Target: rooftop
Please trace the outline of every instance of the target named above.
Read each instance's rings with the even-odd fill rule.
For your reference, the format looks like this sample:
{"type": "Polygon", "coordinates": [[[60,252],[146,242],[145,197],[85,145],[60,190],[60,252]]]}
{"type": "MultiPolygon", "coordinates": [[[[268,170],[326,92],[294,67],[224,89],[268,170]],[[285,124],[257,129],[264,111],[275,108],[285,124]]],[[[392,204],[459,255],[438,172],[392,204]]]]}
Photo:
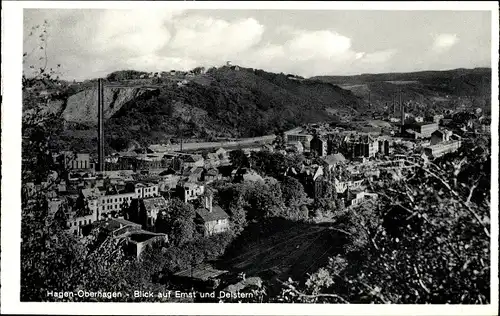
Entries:
{"type": "Polygon", "coordinates": [[[324,160],[327,164],[331,165],[342,162],[345,162],[346,159],[345,158],[341,153],[336,153],[338,154],[329,155],[323,158],[323,162],[324,160]]]}
{"type": "Polygon", "coordinates": [[[113,218],[111,219],[107,219],[106,221],[102,221],[96,222],[96,225],[102,228],[111,232],[119,229],[126,226],[130,226],[141,227],[141,225],[124,219],[113,218]]]}
{"type": "Polygon", "coordinates": [[[205,222],[209,222],[229,218],[228,214],[219,206],[216,205],[212,207],[212,212],[204,208],[197,209],[196,212],[203,220],[205,222]]]}
{"type": "Polygon", "coordinates": [[[160,236],[166,236],[166,234],[161,234],[149,232],[144,230],[139,230],[141,231],[135,231],[128,234],[128,236],[130,239],[131,240],[138,243],[143,242],[155,237],[160,236]]]}
{"type": "Polygon", "coordinates": [[[197,279],[199,279],[205,281],[215,278],[223,274],[227,273],[227,271],[214,269],[214,268],[209,265],[201,265],[192,269],[188,269],[175,273],[175,276],[184,277],[191,277],[197,279]]]}

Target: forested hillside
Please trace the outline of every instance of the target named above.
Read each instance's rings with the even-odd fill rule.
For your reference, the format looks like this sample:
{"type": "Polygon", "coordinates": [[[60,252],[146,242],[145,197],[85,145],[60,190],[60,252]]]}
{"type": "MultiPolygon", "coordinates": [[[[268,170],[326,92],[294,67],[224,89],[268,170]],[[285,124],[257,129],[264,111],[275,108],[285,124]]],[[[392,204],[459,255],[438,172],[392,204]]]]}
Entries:
{"type": "Polygon", "coordinates": [[[427,71],[408,73],[365,74],[352,76],[320,76],[313,79],[334,84],[351,91],[356,95],[368,102],[369,97],[373,105],[379,108],[384,105],[391,104],[394,96],[399,98],[398,94],[401,89],[404,102],[410,101],[440,108],[454,107],[464,104],[488,110],[491,104],[491,68],[476,68],[474,69],[459,69],[444,71],[427,71]]]}
{"type": "MultiPolygon", "coordinates": [[[[273,134],[278,130],[292,128],[304,123],[334,120],[347,113],[353,113],[364,106],[360,99],[348,91],[331,84],[315,81],[289,79],[286,75],[269,73],[262,70],[244,69],[235,70],[228,67],[211,68],[207,73],[190,78],[184,83],[167,78],[158,78],[152,86],[151,80],[121,81],[108,82],[104,92],[107,142],[115,150],[122,150],[126,143],[135,140],[142,144],[155,143],[177,138],[182,134],[185,138],[211,139],[229,137],[249,137],[273,134]]],[[[92,85],[87,82],[84,90],[72,87],[77,92],[69,97],[61,114],[66,122],[66,128],[58,143],[62,148],[70,145],[85,150],[93,150],[94,145],[96,117],[96,95],[92,85]]]]}

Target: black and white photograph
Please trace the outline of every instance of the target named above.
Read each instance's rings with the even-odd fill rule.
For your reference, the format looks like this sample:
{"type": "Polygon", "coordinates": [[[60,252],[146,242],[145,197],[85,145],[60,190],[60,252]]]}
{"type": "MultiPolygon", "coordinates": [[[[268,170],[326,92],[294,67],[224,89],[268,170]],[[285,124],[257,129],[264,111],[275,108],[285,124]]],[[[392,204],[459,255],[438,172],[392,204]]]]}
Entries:
{"type": "Polygon", "coordinates": [[[430,3],[406,9],[402,2],[386,3],[356,3],[337,8],[333,2],[316,3],[272,2],[238,7],[236,2],[203,4],[197,1],[88,3],[22,2],[16,6],[19,30],[13,36],[2,12],[2,32],[16,41],[2,44],[2,94],[17,93],[18,98],[2,101],[2,312],[30,311],[29,303],[73,303],[56,305],[71,313],[96,313],[100,306],[77,303],[131,303],[100,311],[117,315],[134,311],[150,314],[147,303],[168,303],[154,308],[164,314],[194,305],[198,314],[227,314],[233,309],[249,316],[255,306],[259,314],[314,313],[316,307],[332,314],[358,304],[357,314],[388,314],[377,308],[397,305],[414,306],[398,313],[432,313],[434,304],[451,314],[491,315],[498,310],[498,3],[449,2],[443,9],[430,3]],[[18,82],[6,87],[8,73],[18,82]]]}

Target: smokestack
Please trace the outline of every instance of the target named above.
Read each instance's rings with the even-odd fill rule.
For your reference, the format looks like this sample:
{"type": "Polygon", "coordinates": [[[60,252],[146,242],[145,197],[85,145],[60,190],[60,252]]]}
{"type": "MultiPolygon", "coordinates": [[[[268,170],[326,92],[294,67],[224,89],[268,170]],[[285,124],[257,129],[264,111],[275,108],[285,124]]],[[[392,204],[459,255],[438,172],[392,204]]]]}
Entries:
{"type": "Polygon", "coordinates": [[[393,115],[395,118],[396,114],[396,95],[394,92],[392,97],[393,101],[393,115]]]}
{"type": "Polygon", "coordinates": [[[402,99],[402,92],[400,88],[399,95],[400,99],[399,103],[400,102],[401,120],[401,134],[405,133],[404,132],[405,113],[405,110],[404,105],[402,99]]]}
{"type": "Polygon", "coordinates": [[[104,101],[103,84],[102,79],[98,79],[98,89],[97,93],[98,101],[98,171],[101,172],[105,171],[104,160],[104,121],[103,110],[104,104],[103,106],[104,101]]]}
{"type": "Polygon", "coordinates": [[[371,91],[369,91],[368,100],[368,107],[371,108],[371,91]]]}

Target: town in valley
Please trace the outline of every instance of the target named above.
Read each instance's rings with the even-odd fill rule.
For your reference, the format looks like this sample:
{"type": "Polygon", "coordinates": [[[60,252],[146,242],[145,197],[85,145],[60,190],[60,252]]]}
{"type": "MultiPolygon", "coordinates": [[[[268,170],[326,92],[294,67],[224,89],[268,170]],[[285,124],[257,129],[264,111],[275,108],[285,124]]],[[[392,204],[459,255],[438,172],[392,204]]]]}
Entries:
{"type": "Polygon", "coordinates": [[[21,301],[79,301],[301,303],[485,304],[490,301],[489,266],[491,147],[491,68],[346,76],[306,77],[251,68],[235,60],[216,65],[185,70],[158,69],[154,71],[122,70],[84,80],[63,80],[43,68],[33,77],[23,77],[23,108],[21,290],[21,301]],[[111,297],[83,295],[47,295],[47,293],[122,293],[111,297]]]}

